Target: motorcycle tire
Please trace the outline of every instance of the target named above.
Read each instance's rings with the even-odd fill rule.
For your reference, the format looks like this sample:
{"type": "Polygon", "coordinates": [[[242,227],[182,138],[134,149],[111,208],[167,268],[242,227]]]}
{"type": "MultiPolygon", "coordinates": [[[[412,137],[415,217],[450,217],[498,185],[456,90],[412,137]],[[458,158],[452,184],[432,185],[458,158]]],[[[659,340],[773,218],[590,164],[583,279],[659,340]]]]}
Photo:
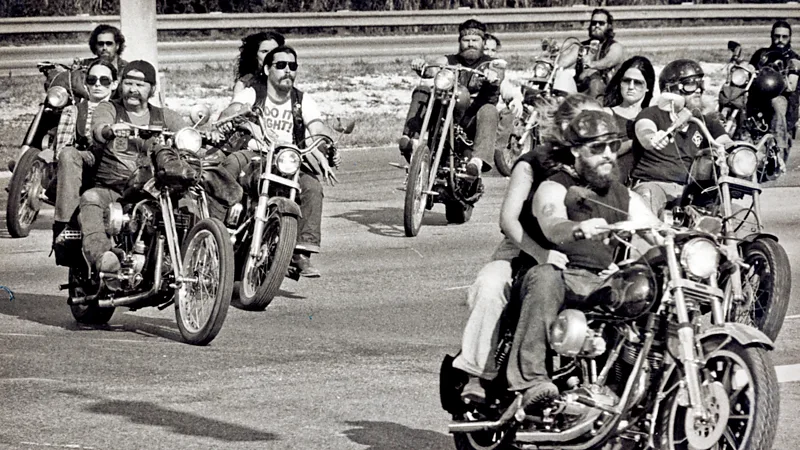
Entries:
{"type": "Polygon", "coordinates": [[[472,213],[474,208],[473,205],[463,204],[461,202],[454,201],[445,203],[445,210],[447,222],[453,224],[462,224],[468,222],[471,218],[472,213]]]}
{"type": "Polygon", "coordinates": [[[6,221],[9,234],[14,238],[20,238],[29,236],[32,225],[38,216],[41,206],[40,194],[44,191],[42,183],[45,173],[45,162],[39,158],[40,149],[31,147],[25,152],[17,163],[14,171],[9,181],[8,192],[8,199],[6,215],[6,221]]]}
{"type": "Polygon", "coordinates": [[[180,333],[185,342],[194,345],[207,345],[217,336],[225,320],[233,291],[234,277],[234,261],[233,250],[227,229],[218,219],[208,218],[200,221],[190,230],[182,245],[183,277],[197,278],[198,282],[183,282],[175,291],[175,314],[180,333]],[[205,265],[211,261],[210,271],[205,265]],[[206,304],[198,305],[201,301],[206,304]]]}
{"type": "MultiPolygon", "coordinates": [[[[705,359],[700,371],[701,384],[720,385],[728,397],[715,406],[728,406],[729,411],[720,410],[714,413],[716,417],[736,416],[725,421],[724,430],[705,427],[691,438],[713,440],[715,435],[722,434],[712,446],[701,446],[707,448],[726,442],[725,448],[735,448],[741,450],[771,449],[776,434],[779,414],[779,387],[774,366],[768,350],[756,346],[744,347],[733,339],[721,346],[723,339],[716,337],[703,342],[705,359]],[[704,381],[705,373],[710,374],[710,379],[704,381]],[[727,442],[738,437],[738,442],[727,442]],[[735,398],[729,400],[733,393],[735,398]]],[[[692,448],[686,422],[691,414],[687,406],[681,406],[680,389],[674,389],[662,404],[659,413],[658,429],[656,435],[656,448],[663,450],[687,450],[692,448]]]]}
{"type": "Polygon", "coordinates": [[[428,188],[428,184],[430,176],[432,159],[430,150],[427,145],[423,145],[413,153],[409,170],[405,193],[404,216],[404,229],[407,237],[412,237],[417,236],[420,230],[428,201],[428,196],[425,192],[428,188]]]}
{"type": "Polygon", "coordinates": [[[511,175],[514,165],[520,156],[533,150],[533,140],[530,134],[521,144],[515,140],[512,143],[511,140],[505,148],[497,148],[494,153],[494,162],[498,172],[507,177],[511,175]]]}
{"type": "Polygon", "coordinates": [[[277,213],[268,216],[262,236],[260,253],[264,253],[266,260],[255,268],[246,252],[244,257],[247,259],[242,268],[239,290],[239,304],[242,309],[254,311],[264,310],[272,301],[277,293],[286,275],[297,240],[298,226],[296,217],[277,213]]]}
{"type": "Polygon", "coordinates": [[[753,326],[768,336],[771,340],[775,341],[782,327],[791,298],[791,269],[788,256],[782,246],[772,238],[759,238],[743,247],[742,252],[742,258],[751,268],[742,270],[743,293],[748,301],[746,311],[735,311],[735,305],[729,313],[728,321],[743,323],[753,326]]]}
{"type": "MultiPolygon", "coordinates": [[[[96,305],[85,304],[79,305],[70,305],[70,309],[73,316],[76,321],[81,324],[92,325],[103,325],[109,322],[115,311],[114,307],[103,308],[96,305]]],[[[70,284],[69,293],[70,298],[92,294],[96,292],[86,292],[84,287],[78,285],[78,280],[74,268],[70,268],[68,274],[69,286],[70,284]]]]}
{"type": "Polygon", "coordinates": [[[511,450],[516,448],[501,442],[502,438],[499,440],[493,437],[490,431],[480,431],[482,432],[462,433],[454,433],[453,437],[456,450],[511,450]]]}

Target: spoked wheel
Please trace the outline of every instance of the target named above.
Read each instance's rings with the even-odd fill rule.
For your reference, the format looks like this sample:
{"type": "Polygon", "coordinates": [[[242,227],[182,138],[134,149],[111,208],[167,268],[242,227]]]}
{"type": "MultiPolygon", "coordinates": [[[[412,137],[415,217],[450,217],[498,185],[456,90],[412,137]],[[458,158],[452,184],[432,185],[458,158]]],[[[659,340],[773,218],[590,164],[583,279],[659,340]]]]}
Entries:
{"type": "Polygon", "coordinates": [[[515,138],[513,142],[508,143],[505,148],[496,148],[494,155],[495,166],[500,174],[507,177],[510,176],[514,165],[521,155],[530,152],[533,148],[533,134],[529,132],[523,141],[517,141],[515,138]]]}
{"type": "Polygon", "coordinates": [[[681,405],[677,389],[666,399],[661,414],[660,450],[700,450],[711,449],[740,450],[771,449],[776,432],[779,410],[779,388],[774,367],[766,349],[755,347],[744,347],[732,340],[720,348],[720,340],[703,343],[707,352],[704,367],[701,373],[701,391],[706,399],[708,420],[696,419],[691,408],[681,405]]]}
{"type": "Polygon", "coordinates": [[[745,262],[749,265],[749,269],[742,269],[742,289],[745,300],[744,304],[734,304],[730,312],[730,320],[752,326],[760,330],[774,341],[777,337],[780,331],[786,315],[791,295],[791,268],[787,254],[780,244],[772,239],[764,238],[756,240],[745,247],[742,255],[745,262]]]}
{"type": "MultiPolygon", "coordinates": [[[[81,304],[79,305],[70,305],[71,312],[73,316],[78,323],[90,325],[102,325],[107,323],[111,318],[115,311],[115,307],[102,308],[92,304],[81,304]]],[[[82,297],[96,293],[96,289],[87,289],[79,285],[79,278],[76,273],[76,269],[70,267],[68,278],[70,286],[69,293],[70,298],[82,297]]]]}
{"type": "Polygon", "coordinates": [[[9,195],[7,206],[7,227],[10,235],[15,238],[27,237],[31,226],[37,217],[41,206],[40,195],[45,191],[42,185],[47,163],[38,157],[41,150],[37,148],[29,148],[22,156],[16,165],[9,183],[8,191],[9,195]]]}
{"type": "Polygon", "coordinates": [[[240,302],[244,310],[263,310],[270,304],[280,287],[289,267],[297,238],[298,226],[296,217],[281,214],[276,212],[268,216],[262,235],[261,247],[256,258],[248,257],[242,271],[239,293],[240,302]]]}
{"type": "Polygon", "coordinates": [[[412,157],[407,180],[404,210],[404,226],[406,237],[413,237],[418,234],[422,224],[422,221],[428,200],[428,194],[424,193],[428,189],[428,185],[431,169],[431,152],[427,145],[423,145],[416,150],[412,157]]]}
{"type": "Polygon", "coordinates": [[[232,294],[234,279],[234,260],[232,247],[226,227],[217,219],[209,218],[199,221],[189,232],[182,250],[183,259],[182,276],[190,279],[182,282],[176,293],[175,310],[177,323],[181,334],[186,342],[195,345],[205,345],[211,342],[220,331],[226,316],[232,294]]]}

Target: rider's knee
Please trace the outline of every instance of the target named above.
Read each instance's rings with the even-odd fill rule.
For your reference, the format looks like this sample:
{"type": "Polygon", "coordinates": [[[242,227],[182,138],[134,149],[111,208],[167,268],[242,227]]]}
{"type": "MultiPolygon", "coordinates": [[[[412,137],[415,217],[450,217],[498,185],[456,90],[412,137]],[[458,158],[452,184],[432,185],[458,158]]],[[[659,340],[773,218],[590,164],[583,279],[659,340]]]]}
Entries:
{"type": "Polygon", "coordinates": [[[660,214],[667,204],[667,196],[663,189],[657,183],[651,183],[645,182],[639,184],[633,188],[633,191],[638,194],[643,198],[654,214],[660,214]]]}
{"type": "Polygon", "coordinates": [[[485,120],[494,121],[496,124],[499,120],[499,112],[494,104],[487,103],[479,108],[477,115],[479,121],[487,121],[485,120]]]}
{"type": "Polygon", "coordinates": [[[82,163],[82,158],[79,152],[75,147],[67,146],[60,150],[57,159],[59,164],[82,163]]]}
{"type": "Polygon", "coordinates": [[[788,99],[782,95],[778,95],[778,96],[772,99],[771,102],[773,109],[776,113],[783,114],[785,115],[788,109],[788,99]]]}
{"type": "Polygon", "coordinates": [[[106,202],[104,197],[99,190],[95,189],[90,189],[81,194],[80,203],[81,208],[85,209],[86,207],[95,206],[102,208],[106,206],[106,202]]]}
{"type": "Polygon", "coordinates": [[[523,285],[526,292],[543,292],[547,290],[551,287],[561,282],[561,270],[555,266],[550,264],[546,264],[536,266],[527,272],[523,278],[523,285]]]}
{"type": "Polygon", "coordinates": [[[315,177],[308,175],[304,174],[300,176],[299,182],[301,189],[301,194],[305,197],[323,197],[323,187],[319,180],[315,177]]]}

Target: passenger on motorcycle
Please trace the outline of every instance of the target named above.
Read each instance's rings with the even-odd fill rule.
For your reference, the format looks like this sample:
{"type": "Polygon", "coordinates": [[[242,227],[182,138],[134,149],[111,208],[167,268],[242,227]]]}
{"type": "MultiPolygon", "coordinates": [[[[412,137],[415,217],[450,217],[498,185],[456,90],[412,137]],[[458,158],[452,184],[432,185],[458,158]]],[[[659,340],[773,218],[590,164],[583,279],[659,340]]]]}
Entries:
{"type": "Polygon", "coordinates": [[[634,56],[623,63],[611,79],[606,89],[603,103],[609,113],[613,115],[622,134],[622,145],[617,155],[617,163],[620,173],[620,182],[627,185],[634,162],[632,147],[635,135],[633,123],[635,119],[642,109],[649,106],[653,95],[655,84],[655,73],[651,62],[643,56],[634,56]]]}
{"type": "Polygon", "coordinates": [[[709,143],[695,124],[690,123],[670,136],[667,131],[681,109],[688,108],[693,114],[703,117],[709,130],[716,141],[721,144],[729,144],[733,142],[726,133],[719,121],[710,116],[702,116],[702,94],[704,90],[703,70],[695,60],[680,59],[668,63],[662,70],[659,76],[659,85],[662,95],[661,104],[645,108],[636,118],[634,126],[635,132],[633,151],[637,162],[631,174],[631,182],[635,192],[642,196],[649,205],[652,211],[658,215],[668,206],[679,200],[688,181],[689,172],[692,162],[700,149],[708,147],[709,143]]]}
{"type": "Polygon", "coordinates": [[[575,176],[571,152],[561,150],[567,145],[563,139],[563,132],[577,114],[585,110],[601,110],[600,106],[594,99],[582,94],[576,94],[567,97],[555,112],[552,121],[545,124],[543,132],[543,144],[521,157],[514,166],[500,211],[500,226],[504,237],[492,256],[492,260],[482,268],[468,291],[467,302],[471,311],[463,333],[461,352],[454,360],[453,366],[472,376],[462,392],[462,397],[472,402],[482,402],[486,397],[480,380],[493,380],[499,371],[494,357],[499,342],[501,329],[498,325],[510,295],[514,272],[520,268],[535,265],[538,261],[564,268],[567,262],[566,256],[555,249],[542,237],[531,211],[531,202],[539,184],[555,173],[564,172],[575,176]]]}
{"type": "Polygon", "coordinates": [[[798,80],[800,73],[800,56],[791,47],[791,28],[788,22],[779,19],[772,25],[771,36],[772,45],[767,48],[762,48],[756,51],[751,58],[750,63],[758,70],[767,67],[773,67],[777,64],[786,70],[785,87],[782,93],[771,100],[771,104],[773,112],[770,125],[770,131],[774,134],[778,146],[782,151],[785,162],[788,158],[790,147],[789,136],[795,136],[797,127],[798,115],[798,106],[800,102],[800,92],[797,88],[798,80]]]}
{"type": "Polygon", "coordinates": [[[491,58],[498,58],[497,54],[501,49],[501,43],[499,39],[495,35],[490,33],[486,33],[485,37],[484,48],[484,54],[491,58]]]}
{"type": "MultiPolygon", "coordinates": [[[[468,173],[476,179],[481,175],[483,165],[492,160],[498,122],[498,111],[496,107],[499,97],[499,87],[504,77],[504,72],[500,71],[495,78],[495,72],[488,72],[487,78],[479,78],[470,73],[463,73],[458,83],[467,87],[473,98],[461,121],[461,125],[474,140],[473,150],[468,150],[464,157],[469,160],[467,167],[468,173]]],[[[484,45],[486,25],[474,19],[470,19],[459,25],[459,53],[439,57],[432,63],[438,65],[459,65],[473,69],[485,68],[493,58],[484,54],[484,45]]],[[[430,88],[421,85],[414,90],[399,146],[401,154],[409,161],[414,147],[414,139],[418,138],[430,92],[430,88]]],[[[424,59],[415,59],[411,65],[417,70],[421,70],[425,64],[424,59]]]]}
{"type": "MultiPolygon", "coordinates": [[[[320,110],[313,98],[294,87],[298,67],[296,51],[289,46],[280,46],[269,52],[264,59],[264,69],[259,77],[253,79],[248,87],[235,96],[232,102],[260,106],[268,116],[267,124],[276,134],[279,142],[294,144],[301,148],[305,148],[307,136],[314,135],[332,136],[331,129],[323,122],[320,110]]],[[[311,255],[320,251],[323,198],[323,187],[316,175],[304,168],[299,176],[300,189],[298,200],[302,216],[298,222],[299,231],[297,244],[291,263],[297,267],[301,276],[310,277],[320,277],[320,272],[311,263],[311,255]]],[[[248,169],[253,153],[248,151],[240,151],[229,154],[224,167],[242,182],[246,192],[250,192],[249,179],[253,169],[248,169]]],[[[337,180],[329,166],[339,167],[340,157],[332,147],[327,156],[327,164],[323,164],[323,178],[333,186],[337,180]]]]}
{"type": "Polygon", "coordinates": [[[118,28],[107,24],[101,24],[96,27],[90,35],[89,44],[90,49],[95,56],[94,58],[88,58],[81,61],[82,65],[88,66],[97,61],[102,60],[109,62],[121,73],[128,62],[122,59],[121,56],[125,48],[125,38],[118,28]]]}
{"type": "Polygon", "coordinates": [[[165,130],[175,132],[189,125],[177,112],[152,105],[148,101],[156,93],[156,70],[149,62],[138,60],[128,63],[120,76],[120,99],[98,103],[92,121],[92,134],[98,146],[99,160],[96,167],[95,186],[81,195],[78,219],[83,234],[82,243],[83,252],[91,266],[99,272],[113,273],[119,271],[120,262],[116,254],[111,251],[112,245],[104,226],[104,214],[109,204],[118,200],[131,185],[138,169],[149,166],[149,153],[153,144],[138,138],[125,139],[116,137],[115,132],[129,130],[129,126],[119,122],[126,122],[141,126],[162,126],[165,130]]]}
{"type": "Polygon", "coordinates": [[[598,7],[592,13],[588,29],[589,39],[581,42],[582,47],[573,46],[561,56],[560,64],[565,68],[575,68],[576,72],[575,80],[578,86],[578,91],[596,98],[603,96],[607,83],[624,60],[625,54],[623,46],[614,39],[613,18],[609,11],[598,7]],[[588,47],[592,49],[585,55],[580,58],[581,48],[588,47]]]}
{"type": "Polygon", "coordinates": [[[238,56],[234,74],[236,79],[233,89],[234,96],[247,87],[249,87],[251,83],[263,70],[265,56],[273,49],[285,45],[285,39],[283,35],[274,31],[265,31],[251,34],[242,39],[242,44],[239,48],[240,55],[238,56]]]}
{"type": "Polygon", "coordinates": [[[118,84],[118,71],[109,61],[97,60],[89,67],[85,80],[85,86],[90,98],[65,108],[60,117],[56,139],[56,152],[58,156],[56,196],[53,229],[53,243],[70,222],[75,225],[75,213],[78,207],[82,187],[90,186],[93,180],[92,173],[97,161],[92,134],[92,120],[95,109],[102,102],[108,100],[118,84]]]}
{"type": "Polygon", "coordinates": [[[549,328],[562,306],[579,307],[583,299],[611,273],[616,269],[614,262],[616,244],[601,241],[604,225],[625,221],[641,223],[654,223],[658,221],[641,198],[617,181],[616,154],[620,147],[619,132],[613,117],[602,111],[583,111],[572,121],[563,135],[575,160],[576,179],[562,172],[554,174],[540,185],[532,201],[533,216],[537,219],[543,237],[556,250],[567,256],[567,269],[560,269],[552,264],[536,265],[522,277],[520,286],[521,308],[506,373],[510,391],[524,391],[522,407],[527,407],[554,398],[559,392],[548,376],[546,361],[549,328]],[[587,241],[576,241],[577,232],[581,232],[587,241]]]}

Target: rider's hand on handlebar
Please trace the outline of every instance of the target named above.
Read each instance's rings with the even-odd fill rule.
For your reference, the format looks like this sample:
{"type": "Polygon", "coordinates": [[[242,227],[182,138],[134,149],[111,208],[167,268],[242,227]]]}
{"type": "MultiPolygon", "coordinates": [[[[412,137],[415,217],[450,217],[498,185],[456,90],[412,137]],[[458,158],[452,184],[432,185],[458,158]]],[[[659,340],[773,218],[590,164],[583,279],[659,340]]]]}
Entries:
{"type": "Polygon", "coordinates": [[[521,98],[513,98],[508,105],[508,106],[516,118],[521,118],[523,114],[524,110],[523,101],[521,98]]]}
{"type": "Polygon", "coordinates": [[[657,130],[654,135],[650,138],[652,147],[657,150],[663,150],[669,143],[671,139],[669,134],[663,130],[657,130]]]}
{"type": "Polygon", "coordinates": [[[424,59],[422,58],[414,58],[416,59],[412,60],[411,65],[412,69],[417,72],[421,72],[424,67],[426,63],[424,59]]]}
{"type": "Polygon", "coordinates": [[[601,237],[606,233],[606,229],[608,228],[608,224],[606,220],[601,218],[592,218],[578,223],[578,229],[583,235],[584,239],[591,239],[601,237]]]}

